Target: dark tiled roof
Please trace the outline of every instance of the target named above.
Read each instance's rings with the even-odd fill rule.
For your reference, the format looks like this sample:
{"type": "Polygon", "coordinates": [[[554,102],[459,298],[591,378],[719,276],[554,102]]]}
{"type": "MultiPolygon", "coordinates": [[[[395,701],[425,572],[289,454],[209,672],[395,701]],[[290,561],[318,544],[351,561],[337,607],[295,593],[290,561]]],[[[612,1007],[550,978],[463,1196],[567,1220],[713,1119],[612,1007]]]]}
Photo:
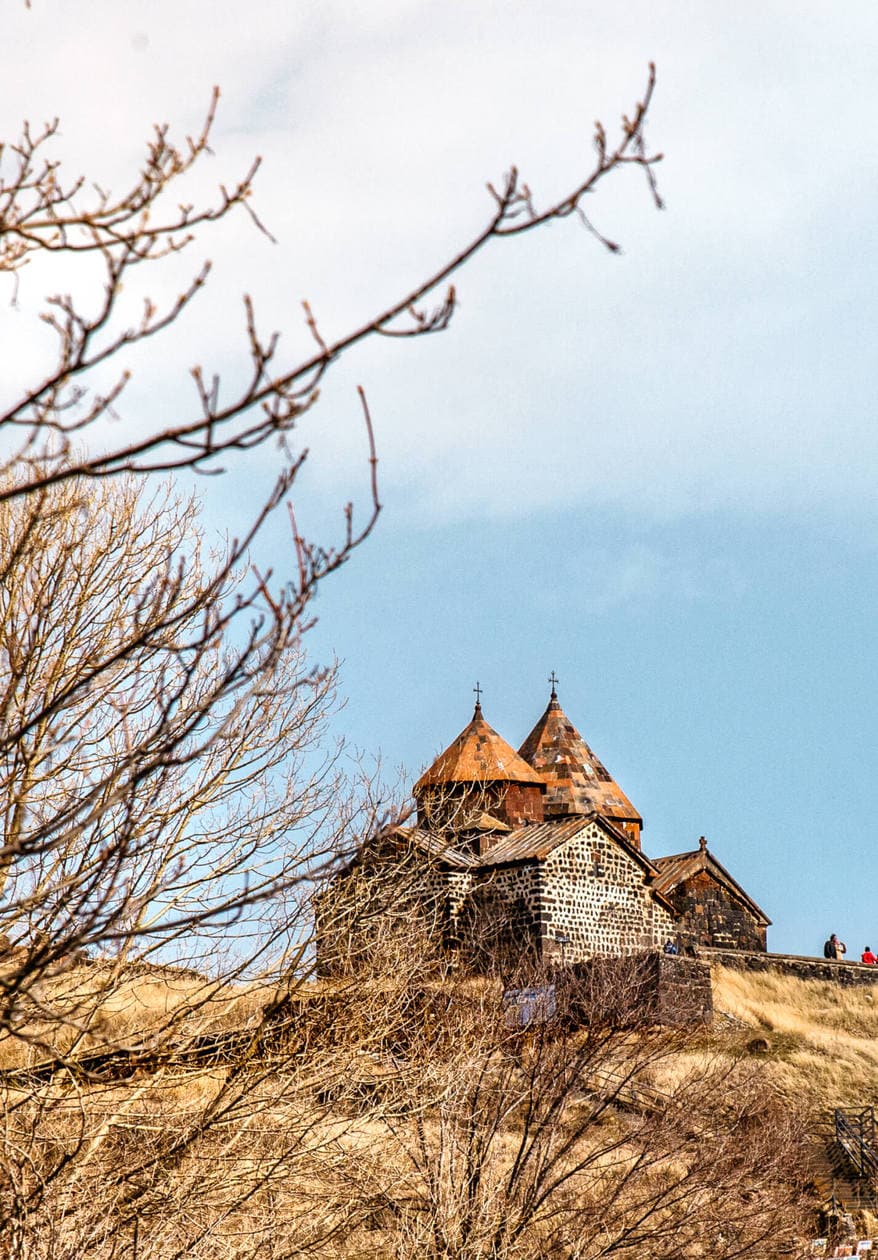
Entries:
{"type": "Polygon", "coordinates": [[[548,707],[519,750],[520,756],[541,775],[548,785],[543,807],[547,816],[582,815],[597,812],[611,819],[643,823],[639,813],[566,716],[553,692],[548,707]]]}
{"type": "Polygon", "coordinates": [[[596,823],[606,834],[637,862],[648,876],[655,876],[655,867],[630,841],[624,833],[601,815],[594,813],[586,816],[550,820],[540,824],[532,824],[519,828],[505,836],[473,862],[478,868],[493,867],[524,861],[544,860],[558,847],[578,834],[592,823],[596,823]]]}
{"type": "MultiPolygon", "coordinates": [[[[527,825],[508,832],[487,852],[480,855],[456,849],[445,842],[443,838],[421,828],[399,829],[399,833],[411,844],[420,848],[441,862],[464,869],[494,867],[524,861],[544,859],[558,846],[576,835],[591,823],[595,821],[616,840],[624,844],[626,849],[632,847],[624,836],[604,820],[595,815],[587,818],[566,819],[527,825]]],[[[632,851],[643,866],[650,866],[637,850],[632,851]]]]}
{"type": "Polygon", "coordinates": [[[483,718],[480,705],[477,705],[471,722],[441,754],[415,784],[414,791],[416,795],[425,787],[453,783],[489,783],[506,782],[539,785],[544,791],[546,782],[483,718]]]}
{"type": "Polygon", "coordinates": [[[458,869],[469,869],[477,862],[477,858],[470,853],[456,848],[449,844],[441,837],[419,827],[396,829],[400,839],[428,854],[429,856],[442,863],[458,869]]]}
{"type": "Polygon", "coordinates": [[[659,872],[654,887],[660,893],[667,896],[682,882],[702,872],[708,873],[729,891],[736,898],[746,904],[763,925],[770,926],[772,922],[730,874],[704,846],[696,850],[654,859],[653,863],[659,872]]]}

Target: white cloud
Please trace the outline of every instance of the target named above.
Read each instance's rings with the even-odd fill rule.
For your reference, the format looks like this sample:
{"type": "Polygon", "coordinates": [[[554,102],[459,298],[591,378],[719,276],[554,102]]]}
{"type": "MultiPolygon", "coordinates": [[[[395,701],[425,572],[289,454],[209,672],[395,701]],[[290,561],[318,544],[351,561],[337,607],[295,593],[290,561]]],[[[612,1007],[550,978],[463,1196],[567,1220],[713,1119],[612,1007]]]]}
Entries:
{"type": "MultiPolygon", "coordinates": [[[[620,510],[669,515],[717,507],[749,511],[875,512],[874,339],[876,307],[871,237],[875,184],[866,123],[874,111],[878,14],[866,3],[848,6],[843,24],[821,4],[714,6],[638,2],[624,7],[555,3],[261,3],[246,11],[230,3],[94,0],[4,14],[6,44],[16,50],[0,88],[0,132],[13,136],[21,115],[64,117],[62,146],[72,162],[118,183],[137,160],[151,120],[169,120],[179,133],[196,128],[213,82],[224,85],[215,149],[200,188],[228,179],[258,150],[266,159],[257,204],[281,243],[275,248],[240,222],[222,231],[215,293],[146,367],[131,404],[134,419],[174,408],[186,394],[185,367],[196,358],[235,374],[228,346],[240,326],[238,295],[253,290],[265,320],[302,348],[301,297],[310,298],[330,335],[365,317],[450,254],[480,225],[488,205],[481,186],[515,159],[538,191],[551,196],[588,160],[591,119],[600,114],[610,126],[642,88],[648,58],[657,59],[660,78],[650,133],[668,156],[661,178],[670,210],[655,216],[637,180],[618,180],[588,208],[601,227],[627,245],[623,259],[608,258],[571,222],[528,241],[503,243],[475,265],[463,283],[457,324],[441,341],[401,347],[383,343],[356,357],[327,393],[327,410],[304,433],[324,462],[313,474],[316,489],[346,485],[361,469],[362,437],[352,402],[355,382],[368,384],[378,422],[386,487],[424,518],[518,514],[555,505],[610,505],[620,510]]],[[[22,342],[23,318],[3,310],[0,327],[6,346],[22,342]]],[[[160,293],[174,293],[180,278],[173,270],[159,282],[160,293]]]]}

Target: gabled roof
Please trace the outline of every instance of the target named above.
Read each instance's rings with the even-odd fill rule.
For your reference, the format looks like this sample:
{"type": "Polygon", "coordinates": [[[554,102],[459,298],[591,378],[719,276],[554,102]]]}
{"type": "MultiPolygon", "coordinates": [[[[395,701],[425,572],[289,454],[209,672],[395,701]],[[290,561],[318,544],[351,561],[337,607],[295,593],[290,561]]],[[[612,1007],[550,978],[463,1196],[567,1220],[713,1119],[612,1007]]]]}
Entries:
{"type": "Polygon", "coordinates": [[[578,834],[594,822],[615,842],[625,849],[649,875],[656,875],[655,868],[645,856],[633,846],[625,834],[600,814],[593,812],[586,816],[550,820],[540,824],[529,824],[515,830],[500,840],[478,859],[478,867],[498,866],[523,861],[545,859],[558,847],[578,834]]]}
{"type": "Polygon", "coordinates": [[[591,824],[595,824],[641,868],[648,883],[650,892],[670,910],[674,909],[662,891],[656,887],[657,868],[629,839],[625,833],[600,814],[595,812],[585,816],[551,820],[540,824],[529,824],[506,835],[482,855],[473,857],[471,869],[485,870],[518,863],[545,860],[558,848],[576,836],[591,824]]]}
{"type": "Polygon", "coordinates": [[[675,912],[674,908],[658,885],[656,864],[647,859],[622,831],[601,815],[594,813],[584,817],[561,819],[520,827],[502,836],[498,843],[482,854],[455,848],[439,836],[419,827],[399,827],[394,833],[402,844],[423,850],[441,867],[478,872],[524,863],[545,860],[558,848],[592,824],[596,825],[626,853],[642,870],[650,893],[669,910],[675,912]]]}
{"type": "Polygon", "coordinates": [[[558,847],[584,830],[594,819],[577,818],[549,821],[520,827],[503,836],[484,853],[480,855],[477,865],[480,869],[500,866],[525,861],[536,861],[545,859],[558,847]]]}
{"type": "Polygon", "coordinates": [[[639,813],[586,743],[563,711],[553,689],[547,709],[520,748],[520,756],[543,777],[548,786],[543,808],[547,816],[584,815],[596,812],[610,819],[642,823],[639,813]]]}
{"type": "Polygon", "coordinates": [[[730,874],[709,851],[702,836],[699,849],[654,859],[653,863],[659,872],[654,887],[667,896],[681,883],[701,873],[708,873],[735,898],[746,905],[763,926],[770,926],[772,922],[730,874]]]}
{"type": "Polygon", "coordinates": [[[416,796],[424,787],[457,783],[489,783],[504,782],[536,785],[545,791],[545,781],[483,718],[480,704],[477,704],[471,722],[439,756],[414,785],[416,796]]]}
{"type": "Polygon", "coordinates": [[[471,853],[454,847],[446,842],[442,837],[420,827],[398,827],[395,833],[401,843],[409,847],[417,848],[429,855],[437,863],[457,869],[470,869],[477,861],[477,857],[471,853]]]}

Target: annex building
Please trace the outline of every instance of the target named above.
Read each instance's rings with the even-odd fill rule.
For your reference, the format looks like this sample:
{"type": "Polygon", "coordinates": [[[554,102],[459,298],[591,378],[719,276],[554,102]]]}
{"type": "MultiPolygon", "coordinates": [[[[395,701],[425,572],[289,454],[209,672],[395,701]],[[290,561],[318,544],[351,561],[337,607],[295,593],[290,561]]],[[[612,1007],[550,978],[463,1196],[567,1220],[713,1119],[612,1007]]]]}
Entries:
{"type": "MultiPolygon", "coordinates": [[[[370,840],[332,883],[334,907],[350,902],[345,921],[356,921],[353,903],[362,896],[363,874],[373,867],[399,875],[399,894],[392,908],[421,895],[432,907],[432,921],[447,950],[480,970],[509,965],[525,957],[547,964],[580,962],[596,955],[621,955],[662,948],[671,940],[683,951],[695,946],[765,951],[769,919],[701,840],[695,850],[652,859],[642,850],[640,813],[570,721],[560,705],[553,679],[548,706],[517,752],[488,724],[477,701],[472,719],[414,784],[417,821],[370,840]]],[[[318,923],[318,962],[332,970],[330,933],[318,923]]]]}

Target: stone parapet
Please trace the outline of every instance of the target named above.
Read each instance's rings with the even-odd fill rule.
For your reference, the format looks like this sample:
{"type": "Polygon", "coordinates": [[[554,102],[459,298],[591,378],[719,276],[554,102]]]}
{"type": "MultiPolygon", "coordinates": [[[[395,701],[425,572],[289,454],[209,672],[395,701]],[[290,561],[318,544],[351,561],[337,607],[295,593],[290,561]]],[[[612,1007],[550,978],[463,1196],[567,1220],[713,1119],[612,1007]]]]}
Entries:
{"type": "Polygon", "coordinates": [[[705,962],[741,970],[762,971],[773,971],[807,980],[827,981],[846,986],[869,986],[878,984],[878,966],[846,961],[830,960],[815,957],[721,949],[708,947],[695,947],[695,956],[705,962]]]}

